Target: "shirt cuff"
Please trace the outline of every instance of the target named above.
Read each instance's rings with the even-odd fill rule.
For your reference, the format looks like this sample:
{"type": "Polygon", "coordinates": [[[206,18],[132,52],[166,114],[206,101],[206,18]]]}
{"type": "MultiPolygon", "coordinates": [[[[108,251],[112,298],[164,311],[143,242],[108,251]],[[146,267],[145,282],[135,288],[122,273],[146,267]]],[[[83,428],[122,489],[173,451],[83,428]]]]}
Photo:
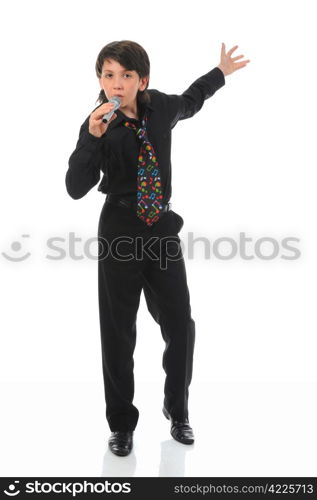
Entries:
{"type": "Polygon", "coordinates": [[[225,76],[223,72],[220,68],[216,66],[216,67],[211,70],[209,74],[213,77],[213,80],[218,88],[220,88],[225,85],[225,76]]]}

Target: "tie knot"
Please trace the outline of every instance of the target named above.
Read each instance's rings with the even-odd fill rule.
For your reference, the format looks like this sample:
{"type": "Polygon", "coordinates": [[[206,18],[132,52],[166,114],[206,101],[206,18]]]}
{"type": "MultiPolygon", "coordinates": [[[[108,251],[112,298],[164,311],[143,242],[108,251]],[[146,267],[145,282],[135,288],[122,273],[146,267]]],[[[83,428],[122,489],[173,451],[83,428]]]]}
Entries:
{"type": "Polygon", "coordinates": [[[146,114],[145,114],[142,120],[142,126],[140,127],[138,126],[134,123],[127,120],[123,122],[123,125],[134,130],[136,133],[137,137],[141,139],[145,138],[146,134],[146,128],[147,118],[146,114]]]}

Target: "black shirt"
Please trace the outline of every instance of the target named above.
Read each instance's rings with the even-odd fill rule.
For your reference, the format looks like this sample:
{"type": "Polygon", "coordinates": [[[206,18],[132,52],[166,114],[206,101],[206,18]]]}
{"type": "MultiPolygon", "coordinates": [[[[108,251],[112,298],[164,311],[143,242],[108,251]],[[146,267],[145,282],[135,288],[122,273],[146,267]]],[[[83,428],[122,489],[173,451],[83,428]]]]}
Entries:
{"type": "MultiPolygon", "coordinates": [[[[140,124],[139,120],[128,117],[119,109],[115,111],[118,117],[110,123],[105,133],[100,138],[89,133],[89,115],[80,128],[79,137],[76,147],[69,159],[69,167],[66,174],[66,186],[68,194],[74,199],[80,199],[100,181],[100,170],[104,174],[97,189],[103,193],[113,193],[136,201],[137,193],[137,168],[138,158],[141,142],[136,135],[135,131],[124,126],[122,122],[127,119],[132,122],[140,124]]],[[[190,118],[201,109],[205,100],[210,97],[225,84],[224,73],[216,67],[196,80],[190,86],[182,95],[166,94],[155,89],[147,89],[150,96],[150,103],[144,104],[143,108],[139,109],[139,116],[141,121],[146,106],[148,118],[147,125],[147,134],[156,154],[158,160],[165,204],[169,201],[172,193],[171,182],[171,131],[179,120],[190,118]]]]}

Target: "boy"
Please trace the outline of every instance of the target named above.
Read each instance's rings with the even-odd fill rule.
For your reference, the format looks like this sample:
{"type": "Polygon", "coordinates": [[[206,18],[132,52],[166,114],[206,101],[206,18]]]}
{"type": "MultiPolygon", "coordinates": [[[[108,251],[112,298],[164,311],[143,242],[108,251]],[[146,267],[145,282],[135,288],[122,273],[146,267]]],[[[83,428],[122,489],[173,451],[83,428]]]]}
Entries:
{"type": "Polygon", "coordinates": [[[222,43],[220,64],[197,80],[181,95],[169,95],[154,89],[149,89],[150,62],[145,50],[135,42],[125,40],[109,43],[99,53],[96,63],[96,72],[101,89],[98,100],[101,104],[90,114],[82,125],[76,147],[69,160],[66,182],[68,194],[75,199],[81,198],[100,181],[100,169],[104,174],[98,190],[108,195],[99,218],[98,239],[101,249],[98,258],[99,311],[106,414],[111,433],[108,444],[112,452],[120,456],[129,455],[133,446],[133,433],[140,414],[132,402],[134,394],[133,356],[136,340],[136,321],[141,293],[143,289],[150,314],[159,325],[166,345],[163,356],[163,365],[166,375],[164,390],[163,414],[171,421],[171,436],[179,442],[188,445],[194,443],[194,435],[188,419],[188,389],[191,381],[195,338],[195,323],[192,318],[185,266],[178,235],[184,222],[181,216],[171,210],[171,130],[179,120],[189,118],[201,109],[204,102],[226,83],[223,77],[246,65],[249,61],[234,62],[244,56],[230,57],[236,46],[226,53],[222,43]],[[116,111],[111,99],[116,96],[120,98],[120,106],[116,111]],[[105,123],[102,117],[113,110],[113,116],[105,123]]]}

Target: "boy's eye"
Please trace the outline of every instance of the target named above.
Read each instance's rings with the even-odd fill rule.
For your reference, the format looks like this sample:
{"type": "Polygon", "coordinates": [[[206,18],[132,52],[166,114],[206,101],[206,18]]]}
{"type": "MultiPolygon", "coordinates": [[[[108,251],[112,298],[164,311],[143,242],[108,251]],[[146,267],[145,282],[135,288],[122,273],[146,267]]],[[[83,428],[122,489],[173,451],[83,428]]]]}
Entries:
{"type": "MultiPolygon", "coordinates": [[[[109,74],[107,74],[103,75],[107,78],[107,77],[111,77],[113,75],[109,74]]],[[[125,76],[131,77],[133,75],[126,73],[125,76]]]]}

